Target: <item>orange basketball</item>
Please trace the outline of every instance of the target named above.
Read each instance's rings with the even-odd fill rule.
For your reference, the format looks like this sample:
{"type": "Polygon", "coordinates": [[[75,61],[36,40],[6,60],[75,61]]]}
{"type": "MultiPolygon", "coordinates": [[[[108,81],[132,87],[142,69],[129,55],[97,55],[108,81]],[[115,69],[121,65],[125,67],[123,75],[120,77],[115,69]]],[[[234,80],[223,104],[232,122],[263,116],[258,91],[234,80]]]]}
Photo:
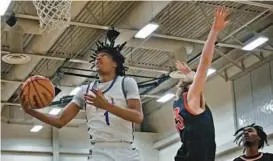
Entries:
{"type": "Polygon", "coordinates": [[[25,97],[25,99],[29,104],[32,108],[39,109],[43,108],[51,104],[55,96],[55,91],[54,86],[50,80],[42,76],[40,76],[36,75],[29,78],[24,82],[22,89],[23,94],[25,97]]]}

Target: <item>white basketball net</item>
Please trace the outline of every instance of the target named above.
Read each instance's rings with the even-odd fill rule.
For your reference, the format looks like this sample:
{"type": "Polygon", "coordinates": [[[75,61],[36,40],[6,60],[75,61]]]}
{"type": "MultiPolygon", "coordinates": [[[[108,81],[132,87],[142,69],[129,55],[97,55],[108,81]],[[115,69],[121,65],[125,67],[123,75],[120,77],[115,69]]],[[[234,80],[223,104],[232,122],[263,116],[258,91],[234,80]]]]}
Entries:
{"type": "Polygon", "coordinates": [[[37,11],[38,17],[39,17],[40,27],[42,31],[46,31],[48,32],[64,26],[69,26],[71,13],[70,14],[71,5],[71,1],[73,0],[33,0],[33,3],[37,11]]]}

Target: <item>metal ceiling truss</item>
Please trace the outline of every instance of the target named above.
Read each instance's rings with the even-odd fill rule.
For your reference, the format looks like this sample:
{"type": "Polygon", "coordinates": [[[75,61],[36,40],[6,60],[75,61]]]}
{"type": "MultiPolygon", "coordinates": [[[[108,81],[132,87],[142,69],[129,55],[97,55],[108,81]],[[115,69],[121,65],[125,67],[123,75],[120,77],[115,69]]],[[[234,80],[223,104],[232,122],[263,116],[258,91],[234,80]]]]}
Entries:
{"type": "Polygon", "coordinates": [[[269,9],[273,11],[273,5],[262,3],[251,1],[239,1],[235,0],[235,2],[239,3],[244,4],[255,6],[269,9]]]}
{"type": "MultiPolygon", "coordinates": [[[[195,39],[190,38],[186,38],[174,36],[165,35],[161,34],[156,34],[154,33],[150,35],[152,36],[150,37],[154,37],[166,39],[175,40],[188,42],[200,44],[203,44],[207,41],[195,39]]],[[[91,28],[95,29],[108,30],[112,27],[111,26],[107,26],[90,24],[85,23],[75,22],[71,21],[70,24],[71,25],[83,27],[91,28]]],[[[219,43],[216,45],[220,47],[233,48],[240,49],[244,46],[234,44],[219,43]]],[[[38,20],[38,17],[36,16],[21,14],[16,14],[16,17],[21,18],[36,20],[38,20]]],[[[122,32],[131,32],[136,33],[139,31],[137,30],[130,29],[114,28],[122,32]]],[[[269,51],[273,51],[273,50],[257,48],[256,47],[255,51],[260,51],[264,52],[269,51]]],[[[267,12],[263,12],[258,18],[264,14],[267,12]]]]}
{"type": "MultiPolygon", "coordinates": [[[[165,74],[170,72],[163,69],[163,70],[154,69],[150,69],[146,67],[143,68],[135,66],[130,66],[131,69],[137,69],[149,71],[165,73],[165,74]]],[[[222,77],[226,80],[230,80],[229,79],[226,73],[226,72],[224,72],[225,74],[224,75],[219,72],[223,70],[226,71],[227,68],[230,67],[230,64],[229,64],[224,67],[219,69],[218,68],[217,74],[222,77]]],[[[63,61],[67,58],[55,57],[47,56],[37,55],[47,59],[59,60],[63,61]]],[[[237,29],[229,35],[223,39],[221,40],[225,40],[235,34],[241,30],[245,27],[248,25],[246,25],[237,29]]],[[[77,63],[89,63],[88,61],[75,59],[71,59],[68,61],[72,62],[77,63]]],[[[260,14],[253,19],[246,23],[247,24],[249,24],[253,22],[264,14],[267,13],[267,9],[266,11],[262,12],[262,14],[260,14]]],[[[236,66],[243,71],[245,71],[242,69],[244,69],[242,65],[238,65],[236,62],[239,60],[234,60],[236,61],[231,61],[233,65],[237,64],[236,66]]],[[[18,84],[18,81],[6,80],[0,80],[3,82],[10,82],[8,83],[14,82],[12,83],[17,82],[18,84]]],[[[190,62],[189,63],[189,64],[192,63],[197,60],[201,56],[198,56],[190,62]]],[[[4,51],[0,51],[4,54],[8,54],[10,52],[4,51]]],[[[246,56],[241,56],[243,57],[237,58],[240,60],[244,58],[246,56]]],[[[218,52],[222,55],[221,56],[225,55],[224,53],[218,52]]],[[[33,55],[37,56],[36,54],[31,54],[29,55],[33,55]]],[[[269,12],[269,14],[267,16],[271,14],[269,12]]],[[[216,50],[218,50],[217,48],[216,50]]]]}
{"type": "MultiPolygon", "coordinates": [[[[156,34],[154,34],[150,36],[152,36],[162,38],[164,38],[176,40],[186,41],[194,43],[203,44],[206,42],[202,40],[184,38],[172,36],[156,34]]],[[[235,34],[241,30],[249,24],[250,24],[259,18],[270,10],[268,9],[258,15],[248,22],[244,24],[244,25],[237,29],[233,32],[221,40],[223,41],[227,40],[227,39],[235,34]]],[[[105,30],[109,29],[109,26],[96,25],[80,23],[76,22],[71,22],[71,25],[73,25],[92,28],[101,29],[105,30]]],[[[234,48],[241,49],[242,46],[238,45],[227,44],[221,43],[219,43],[215,46],[229,47],[234,48]]],[[[23,18],[33,19],[38,20],[38,17],[34,16],[18,14],[17,16],[23,18]]],[[[168,73],[167,72],[166,70],[157,70],[151,69],[151,70],[164,73],[168,73]]],[[[52,59],[59,60],[64,60],[64,58],[52,57],[51,57],[52,59]]],[[[271,51],[273,50],[263,49],[255,49],[258,51],[271,51]]],[[[77,59],[72,59],[71,62],[78,62],[83,63],[83,61],[75,60],[77,59]]],[[[136,30],[120,29],[119,29],[120,31],[124,30],[128,31],[137,32],[136,30]]],[[[197,58],[189,62],[190,63],[195,61],[200,57],[197,57],[197,58]]],[[[134,69],[138,69],[142,70],[141,67],[135,67],[136,68],[134,69]]],[[[147,70],[149,71],[150,69],[145,67],[143,70],[147,70]]],[[[43,58],[47,58],[50,59],[48,56],[43,56],[43,58]]],[[[131,68],[135,68],[133,67],[131,67],[131,68]]]]}
{"type": "MultiPolygon", "coordinates": [[[[231,38],[238,42],[242,45],[243,43],[237,39],[232,35],[234,35],[246,27],[250,24],[254,22],[254,21],[258,19],[265,14],[269,12],[268,17],[271,13],[271,11],[272,10],[268,9],[262,12],[258,15],[240,27],[228,35],[224,38],[220,40],[221,42],[225,41],[230,38],[231,38]]],[[[228,57],[226,52],[226,54],[225,54],[215,47],[216,52],[222,56],[212,62],[213,63],[222,57],[223,57],[229,61],[232,64],[237,67],[243,72],[245,71],[245,69],[243,63],[239,64],[238,65],[237,60],[234,60],[228,57]]],[[[223,75],[219,72],[222,70],[225,70],[229,67],[226,67],[218,69],[217,74],[222,77],[226,80],[230,80],[229,79],[227,75],[228,74],[223,75]]],[[[195,62],[196,61],[200,58],[201,54],[201,53],[193,59],[188,62],[189,65],[193,65],[195,62]]],[[[262,54],[256,54],[255,52],[251,52],[261,61],[263,61],[263,57],[262,54]]],[[[229,53],[233,51],[237,49],[234,49],[228,52],[229,53]]],[[[245,58],[245,55],[240,58],[240,59],[245,58]]],[[[229,64],[228,66],[230,66],[229,64]]],[[[217,47],[217,44],[216,45],[217,47]]]]}

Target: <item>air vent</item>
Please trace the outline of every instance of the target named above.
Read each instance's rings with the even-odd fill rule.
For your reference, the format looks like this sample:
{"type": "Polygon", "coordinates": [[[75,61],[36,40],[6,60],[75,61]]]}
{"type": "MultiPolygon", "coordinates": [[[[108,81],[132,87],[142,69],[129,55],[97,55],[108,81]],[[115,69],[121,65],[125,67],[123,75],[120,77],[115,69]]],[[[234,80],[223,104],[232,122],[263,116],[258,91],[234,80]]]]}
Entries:
{"type": "Polygon", "coordinates": [[[8,54],[3,56],[2,59],[3,61],[9,64],[24,64],[30,61],[31,59],[31,57],[27,55],[14,53],[15,54],[8,54]]]}

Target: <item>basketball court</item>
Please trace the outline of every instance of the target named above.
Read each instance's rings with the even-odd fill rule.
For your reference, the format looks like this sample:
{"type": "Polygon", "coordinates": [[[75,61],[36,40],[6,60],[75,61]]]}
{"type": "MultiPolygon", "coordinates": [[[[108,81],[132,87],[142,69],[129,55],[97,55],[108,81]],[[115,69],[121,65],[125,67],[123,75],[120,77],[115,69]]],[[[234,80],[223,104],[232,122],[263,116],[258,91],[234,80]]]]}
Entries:
{"type": "Polygon", "coordinates": [[[187,62],[191,69],[196,69],[200,59],[201,52],[213,22],[213,14],[215,7],[220,5],[230,8],[228,18],[231,22],[224,31],[219,34],[211,67],[208,71],[207,83],[204,94],[213,114],[217,147],[216,154],[216,161],[230,161],[243,154],[243,148],[237,146],[234,142],[234,132],[241,127],[254,123],[263,127],[268,136],[269,145],[261,151],[273,153],[273,2],[267,1],[254,2],[250,1],[213,1],[209,2],[203,1],[91,1],[35,1],[11,1],[6,9],[1,9],[1,140],[1,161],[86,161],[90,145],[87,131],[85,111],[81,110],[74,119],[65,126],[59,129],[46,124],[25,113],[20,103],[20,94],[22,90],[47,93],[46,96],[53,101],[38,104],[36,99],[31,101],[39,107],[38,111],[52,115],[59,115],[77,92],[80,86],[99,79],[91,60],[92,50],[98,40],[104,41],[107,31],[113,27],[121,33],[116,39],[117,44],[128,42],[121,52],[125,57],[126,75],[135,79],[140,93],[144,117],[144,121],[135,127],[134,145],[140,152],[141,161],[172,161],[181,143],[174,124],[172,106],[175,96],[177,80],[170,77],[176,69],[175,60],[187,62]],[[138,31],[149,25],[154,29],[150,34],[137,36],[138,31]],[[256,46],[245,47],[256,40],[256,46]]]}

